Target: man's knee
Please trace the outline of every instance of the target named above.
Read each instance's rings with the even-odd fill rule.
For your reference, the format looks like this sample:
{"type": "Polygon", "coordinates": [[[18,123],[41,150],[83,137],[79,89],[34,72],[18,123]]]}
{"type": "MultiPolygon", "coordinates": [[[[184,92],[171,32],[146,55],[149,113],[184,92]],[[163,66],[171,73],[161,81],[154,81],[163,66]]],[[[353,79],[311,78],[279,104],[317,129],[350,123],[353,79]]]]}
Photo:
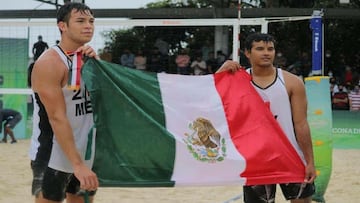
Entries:
{"type": "Polygon", "coordinates": [[[74,194],[70,193],[66,193],[66,202],[69,203],[75,203],[84,202],[85,198],[89,198],[88,201],[89,199],[90,203],[93,203],[94,197],[95,196],[89,196],[85,197],[82,195],[74,194]]]}

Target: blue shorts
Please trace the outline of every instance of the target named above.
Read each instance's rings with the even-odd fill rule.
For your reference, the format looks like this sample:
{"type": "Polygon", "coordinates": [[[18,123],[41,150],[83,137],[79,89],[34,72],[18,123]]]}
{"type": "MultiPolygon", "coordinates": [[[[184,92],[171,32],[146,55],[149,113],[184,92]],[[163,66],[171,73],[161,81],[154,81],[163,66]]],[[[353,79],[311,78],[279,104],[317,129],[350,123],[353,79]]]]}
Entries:
{"type": "MultiPolygon", "coordinates": [[[[80,188],[80,183],[75,176],[71,173],[67,173],[63,172],[47,167],[47,163],[31,161],[31,167],[33,174],[32,190],[32,194],[38,197],[39,193],[41,192],[44,198],[49,200],[56,201],[64,201],[66,193],[74,194],[79,195],[84,195],[85,193],[80,188]]],[[[90,191],[88,196],[94,196],[97,191],[90,191]]]]}
{"type": "MultiPolygon", "coordinates": [[[[244,198],[244,202],[247,203],[261,203],[272,202],[271,200],[275,201],[276,185],[277,184],[271,184],[270,185],[266,185],[244,186],[243,188],[244,198]]],[[[290,183],[288,184],[280,184],[280,187],[284,196],[286,200],[297,199],[301,199],[306,198],[312,196],[315,192],[315,185],[313,184],[295,183],[290,183]]]]}

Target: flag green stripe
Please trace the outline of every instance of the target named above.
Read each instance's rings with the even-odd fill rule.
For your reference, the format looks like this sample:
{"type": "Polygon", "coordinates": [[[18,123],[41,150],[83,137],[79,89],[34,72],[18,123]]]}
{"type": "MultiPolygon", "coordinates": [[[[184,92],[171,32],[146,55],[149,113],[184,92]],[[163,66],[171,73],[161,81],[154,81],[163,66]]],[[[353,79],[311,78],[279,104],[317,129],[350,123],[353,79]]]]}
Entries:
{"type": "Polygon", "coordinates": [[[91,156],[93,152],[92,153],[93,137],[93,132],[94,134],[93,129],[94,129],[93,126],[88,134],[88,139],[85,155],[85,160],[90,160],[91,158],[91,156]]]}
{"type": "Polygon", "coordinates": [[[101,186],[131,186],[144,185],[148,184],[154,186],[173,186],[171,179],[173,171],[175,156],[175,141],[172,135],[165,129],[165,118],[158,81],[155,73],[139,73],[138,71],[102,61],[89,59],[82,69],[82,77],[89,91],[92,103],[93,110],[97,112],[94,119],[97,130],[95,159],[94,164],[94,170],[97,174],[99,178],[101,186]],[[143,86],[135,86],[136,80],[143,80],[143,86]],[[145,141],[150,144],[144,145],[138,144],[145,141]],[[110,129],[103,125],[115,126],[110,129]],[[159,132],[162,132],[162,136],[158,136],[159,132]],[[127,129],[137,129],[130,131],[127,129]],[[100,166],[110,166],[108,167],[98,167],[100,166]]]}

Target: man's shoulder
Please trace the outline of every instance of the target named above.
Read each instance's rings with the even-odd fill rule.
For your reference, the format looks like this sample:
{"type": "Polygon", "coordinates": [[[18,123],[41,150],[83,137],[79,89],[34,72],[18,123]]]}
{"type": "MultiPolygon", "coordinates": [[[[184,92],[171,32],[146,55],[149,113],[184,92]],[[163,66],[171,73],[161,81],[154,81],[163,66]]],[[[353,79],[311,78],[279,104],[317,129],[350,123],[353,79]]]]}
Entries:
{"type": "Polygon", "coordinates": [[[63,63],[61,58],[59,54],[53,49],[47,49],[49,50],[45,50],[41,56],[37,59],[34,65],[35,67],[42,66],[59,67],[59,66],[61,67],[63,63]]]}
{"type": "Polygon", "coordinates": [[[294,94],[296,95],[305,93],[305,84],[302,78],[296,75],[285,70],[281,70],[283,74],[285,85],[285,86],[289,93],[294,94]]]}
{"type": "Polygon", "coordinates": [[[283,75],[284,78],[287,78],[293,80],[297,82],[302,82],[303,84],[302,78],[297,75],[294,74],[286,70],[280,69],[282,68],[277,68],[279,72],[280,71],[281,71],[283,75]]]}
{"type": "Polygon", "coordinates": [[[54,87],[58,87],[59,84],[63,84],[66,79],[68,69],[65,63],[56,51],[51,49],[45,51],[35,63],[32,72],[32,79],[31,77],[32,88],[34,92],[44,91],[44,90],[48,91],[50,86],[54,87]]]}

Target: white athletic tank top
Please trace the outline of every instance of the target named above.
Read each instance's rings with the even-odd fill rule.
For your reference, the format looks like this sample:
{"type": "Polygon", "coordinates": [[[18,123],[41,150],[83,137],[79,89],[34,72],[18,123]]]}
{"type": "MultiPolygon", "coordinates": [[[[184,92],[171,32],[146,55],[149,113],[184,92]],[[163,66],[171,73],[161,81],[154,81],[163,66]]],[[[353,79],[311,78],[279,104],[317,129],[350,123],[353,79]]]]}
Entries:
{"type": "MultiPolygon", "coordinates": [[[[303,153],[297,142],[293,123],[292,118],[291,106],[290,103],[289,96],[286,89],[283,74],[281,69],[277,67],[276,72],[277,77],[275,79],[268,87],[264,88],[258,87],[253,81],[252,83],[256,90],[265,102],[269,102],[271,111],[291,143],[300,156],[304,163],[306,163],[303,153]]],[[[248,73],[251,74],[251,69],[247,69],[248,73]]]]}
{"type": "MultiPolygon", "coordinates": [[[[66,104],[66,113],[73,131],[74,139],[78,150],[85,163],[91,168],[93,163],[95,148],[95,136],[96,132],[94,128],[92,132],[91,130],[93,126],[93,114],[90,99],[82,81],[79,90],[69,90],[66,86],[62,88],[66,104]],[[87,151],[89,152],[90,149],[91,153],[90,157],[89,154],[85,157],[87,151]]],[[[49,123],[46,111],[36,92],[33,93],[34,102],[34,108],[33,131],[30,150],[30,159],[36,161],[48,162],[49,167],[57,170],[69,173],[73,173],[73,169],[70,162],[65,155],[56,139],[49,123]]],[[[55,46],[53,48],[59,55],[67,67],[70,68],[71,61],[59,47],[55,46]]]]}

